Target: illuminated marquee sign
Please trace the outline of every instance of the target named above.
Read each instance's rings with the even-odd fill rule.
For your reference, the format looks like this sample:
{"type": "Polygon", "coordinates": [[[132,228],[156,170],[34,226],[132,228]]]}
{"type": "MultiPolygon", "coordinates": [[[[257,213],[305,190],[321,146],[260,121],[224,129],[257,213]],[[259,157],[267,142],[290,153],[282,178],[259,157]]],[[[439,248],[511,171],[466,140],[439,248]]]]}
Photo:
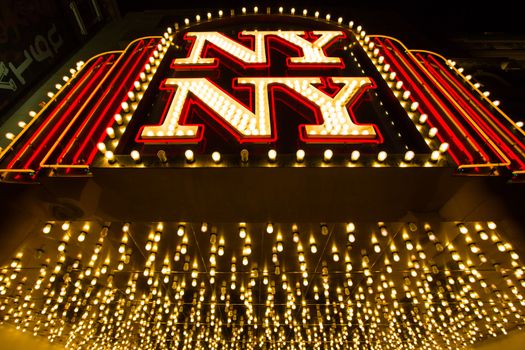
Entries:
{"type": "Polygon", "coordinates": [[[313,31],[309,33],[302,31],[242,31],[239,37],[250,38],[254,44],[254,50],[250,49],[243,45],[219,32],[190,32],[186,34],[185,38],[194,42],[190,52],[187,58],[177,58],[174,62],[175,65],[193,65],[212,66],[217,67],[217,59],[206,57],[205,50],[206,44],[212,44],[228,55],[243,63],[245,67],[254,68],[266,67],[270,64],[268,58],[267,51],[269,47],[266,43],[272,39],[278,39],[283,45],[290,45],[298,48],[302,51],[302,55],[298,57],[291,57],[287,60],[289,65],[320,64],[335,65],[342,66],[341,58],[337,57],[327,57],[324,50],[334,39],[346,37],[342,31],[313,31]],[[307,40],[307,38],[313,38],[313,40],[307,40]]]}
{"type": "Polygon", "coordinates": [[[255,112],[241,104],[225,92],[205,78],[179,79],[166,79],[165,87],[176,87],[176,93],[162,125],[158,126],[145,126],[141,134],[142,138],[148,140],[165,140],[170,139],[200,140],[201,127],[194,125],[181,125],[181,115],[188,93],[192,93],[204,104],[213,111],[233,134],[239,137],[239,142],[266,142],[275,140],[272,131],[274,127],[271,118],[272,113],[269,101],[269,87],[277,85],[285,87],[320,108],[322,119],[319,125],[304,125],[301,139],[307,142],[319,139],[325,142],[346,141],[353,138],[374,138],[377,134],[373,127],[368,125],[358,125],[351,119],[347,108],[348,104],[357,99],[363,91],[373,86],[369,78],[332,77],[332,82],[344,85],[334,97],[326,95],[314,86],[321,83],[321,78],[240,78],[236,81],[239,86],[250,86],[254,88],[255,112]]]}
{"type": "Polygon", "coordinates": [[[136,39],[125,50],[103,53],[76,65],[57,87],[58,91],[49,93],[50,100],[41,110],[30,114],[30,119],[20,121],[21,133],[8,132],[0,153],[1,176],[4,181],[34,181],[39,174],[60,175],[84,175],[99,167],[176,166],[205,166],[246,164],[264,166],[278,154],[289,160],[279,165],[294,166],[306,159],[318,159],[307,164],[317,166],[323,162],[338,167],[371,166],[418,167],[439,166],[455,166],[459,174],[496,174],[518,179],[525,173],[525,133],[466,75],[451,62],[434,53],[423,51],[411,51],[395,39],[378,35],[367,35],[361,27],[328,19],[310,18],[305,17],[272,15],[271,20],[263,15],[201,20],[174,31],[169,28],[163,35],[136,39]]]}
{"type": "MultiPolygon", "coordinates": [[[[284,89],[298,103],[309,103],[315,105],[321,112],[314,125],[301,125],[300,137],[303,142],[347,142],[370,141],[379,143],[381,139],[373,125],[359,125],[352,119],[348,109],[366,90],[374,87],[373,81],[366,77],[330,77],[329,82],[342,85],[334,96],[330,96],[316,87],[323,83],[320,77],[241,77],[234,80],[234,88],[253,90],[253,106],[245,106],[216,84],[205,78],[191,78],[167,79],[162,83],[165,89],[175,90],[175,94],[161,125],[145,125],[136,141],[151,142],[201,142],[203,135],[203,125],[187,125],[184,113],[189,111],[184,108],[190,93],[198,99],[198,103],[211,111],[210,117],[214,118],[241,143],[276,141],[274,118],[278,117],[273,106],[272,88],[277,86],[284,89]]],[[[255,48],[251,49],[218,32],[188,32],[184,38],[193,42],[187,58],[175,58],[172,65],[173,69],[192,67],[218,69],[218,58],[207,57],[207,49],[212,45],[223,55],[238,62],[245,69],[262,69],[270,66],[269,53],[271,43],[278,45],[285,45],[298,50],[298,57],[287,57],[286,66],[291,67],[314,67],[319,74],[323,74],[323,68],[332,67],[343,68],[344,64],[340,57],[331,57],[326,55],[325,50],[336,38],[345,38],[345,34],[341,31],[242,31],[238,37],[250,39],[255,48]]]]}

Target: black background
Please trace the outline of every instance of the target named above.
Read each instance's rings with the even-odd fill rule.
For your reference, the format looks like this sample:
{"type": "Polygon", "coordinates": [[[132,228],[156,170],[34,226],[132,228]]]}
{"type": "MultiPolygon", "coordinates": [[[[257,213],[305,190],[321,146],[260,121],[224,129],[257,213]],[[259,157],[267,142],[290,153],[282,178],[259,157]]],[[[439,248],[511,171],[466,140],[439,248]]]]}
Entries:
{"type": "Polygon", "coordinates": [[[485,88],[492,92],[492,98],[501,100],[503,109],[516,120],[523,120],[525,108],[525,36],[524,14],[518,1],[352,1],[333,0],[313,1],[201,1],[189,2],[166,0],[141,1],[137,0],[115,0],[123,17],[131,12],[165,11],[168,16],[180,15],[180,23],[184,17],[193,18],[198,12],[203,16],[209,10],[215,12],[222,8],[227,14],[232,7],[238,14],[242,6],[252,11],[254,6],[259,6],[259,12],[265,12],[265,7],[271,7],[274,14],[280,5],[287,11],[294,6],[298,15],[306,8],[311,16],[316,9],[323,15],[330,13],[333,20],[342,15],[345,21],[353,20],[364,27],[368,33],[394,36],[404,42],[410,49],[424,49],[434,51],[455,60],[485,88]]]}

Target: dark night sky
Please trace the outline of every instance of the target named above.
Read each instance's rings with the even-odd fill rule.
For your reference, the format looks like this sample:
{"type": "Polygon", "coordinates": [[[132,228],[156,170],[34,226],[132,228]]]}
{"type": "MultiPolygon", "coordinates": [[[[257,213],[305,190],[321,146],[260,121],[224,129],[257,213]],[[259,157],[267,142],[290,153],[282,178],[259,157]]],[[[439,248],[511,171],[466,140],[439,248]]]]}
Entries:
{"type": "Polygon", "coordinates": [[[280,5],[288,8],[295,7],[299,13],[304,7],[312,11],[318,10],[322,13],[331,13],[335,18],[340,16],[364,25],[367,32],[392,35],[402,40],[410,47],[417,47],[440,51],[446,48],[451,56],[462,55],[461,49],[451,46],[452,39],[456,37],[482,36],[488,34],[511,36],[525,36],[524,14],[515,2],[507,1],[493,2],[493,5],[487,5],[485,1],[445,1],[386,1],[382,0],[370,1],[333,0],[311,1],[213,1],[206,0],[192,2],[168,0],[116,0],[122,13],[139,11],[162,10],[173,13],[178,10],[186,16],[190,16],[199,12],[203,13],[209,9],[225,9],[236,8],[239,12],[241,7],[253,8],[256,4],[260,9],[270,5],[275,12],[280,5]]]}
{"type": "Polygon", "coordinates": [[[334,0],[312,1],[206,1],[185,2],[170,0],[152,0],[148,1],[128,0],[116,0],[122,12],[164,9],[191,9],[203,11],[208,8],[215,9],[221,7],[225,9],[245,7],[250,8],[256,5],[260,8],[270,6],[276,9],[279,5],[288,8],[294,6],[298,9],[307,8],[311,10],[330,11],[334,14],[341,14],[347,18],[354,18],[371,25],[375,24],[379,26],[402,25],[413,25],[430,30],[448,33],[463,32],[482,32],[486,31],[507,32],[518,32],[525,33],[525,27],[523,23],[523,11],[518,7],[519,2],[505,1],[492,2],[492,5],[486,5],[487,1],[466,2],[462,1],[420,1],[416,2],[408,1],[385,1],[381,0],[371,1],[338,1],[334,0]],[[197,9],[194,4],[198,4],[197,9]]]}

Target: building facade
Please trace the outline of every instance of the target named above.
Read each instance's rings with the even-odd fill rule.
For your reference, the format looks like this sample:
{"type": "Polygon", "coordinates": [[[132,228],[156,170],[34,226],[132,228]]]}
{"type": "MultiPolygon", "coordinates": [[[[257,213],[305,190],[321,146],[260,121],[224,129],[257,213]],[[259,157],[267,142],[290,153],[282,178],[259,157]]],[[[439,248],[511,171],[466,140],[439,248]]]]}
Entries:
{"type": "Polygon", "coordinates": [[[525,168],[525,131],[458,64],[434,52],[410,49],[393,37],[369,34],[355,21],[309,9],[255,7],[209,12],[171,22],[162,34],[137,38],[121,50],[103,52],[73,66],[42,108],[20,122],[20,131],[7,133],[0,155],[3,194],[2,230],[8,233],[5,256],[10,256],[0,273],[0,313],[5,323],[68,348],[213,349],[278,349],[287,347],[297,349],[463,349],[522,329],[525,303],[522,255],[523,224],[522,184],[525,168]]]}

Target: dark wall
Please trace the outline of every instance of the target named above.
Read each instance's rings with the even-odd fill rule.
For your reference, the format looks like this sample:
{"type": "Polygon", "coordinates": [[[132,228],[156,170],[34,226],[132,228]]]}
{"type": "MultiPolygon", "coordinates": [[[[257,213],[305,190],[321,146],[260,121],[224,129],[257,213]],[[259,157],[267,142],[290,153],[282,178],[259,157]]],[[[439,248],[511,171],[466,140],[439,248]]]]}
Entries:
{"type": "Polygon", "coordinates": [[[59,64],[88,38],[90,33],[94,32],[100,19],[93,6],[91,0],[78,0],[74,1],[60,0],[1,0],[0,5],[0,116],[28,93],[35,84],[43,79],[51,70],[59,64]],[[71,2],[75,4],[82,19],[86,31],[82,32],[70,6],[71,2]]]}

